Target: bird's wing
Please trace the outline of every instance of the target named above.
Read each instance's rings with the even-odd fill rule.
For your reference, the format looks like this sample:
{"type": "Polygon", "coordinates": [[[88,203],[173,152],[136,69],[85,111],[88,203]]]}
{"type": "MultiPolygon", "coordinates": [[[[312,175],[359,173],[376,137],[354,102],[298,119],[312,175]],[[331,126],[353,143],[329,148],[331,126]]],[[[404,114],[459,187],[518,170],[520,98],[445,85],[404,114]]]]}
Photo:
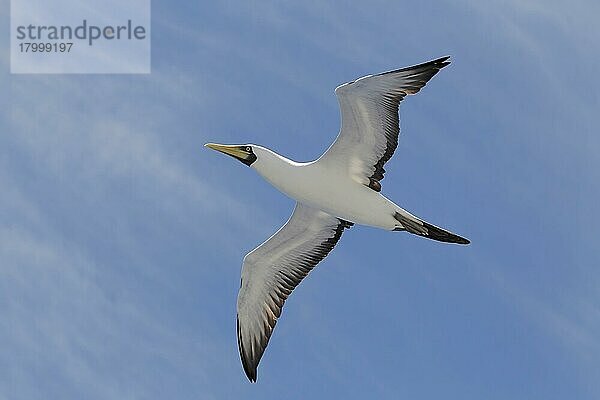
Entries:
{"type": "Polygon", "coordinates": [[[392,156],[398,144],[399,128],[399,105],[405,96],[416,93],[442,68],[450,63],[449,56],[441,58],[418,65],[374,75],[369,75],[337,87],[335,91],[339,102],[341,113],[341,129],[335,141],[319,160],[319,162],[327,163],[334,168],[343,168],[352,178],[376,191],[381,191],[381,181],[385,172],[383,166],[392,156]]]}
{"type": "Polygon", "coordinates": [[[256,381],[258,364],[264,352],[286,299],[301,281],[332,249],[341,237],[344,228],[349,228],[352,224],[319,210],[297,203],[290,219],[269,239],[246,255],[243,262],[241,285],[237,302],[237,329],[238,345],[242,363],[247,376],[252,382],[256,381]]]}

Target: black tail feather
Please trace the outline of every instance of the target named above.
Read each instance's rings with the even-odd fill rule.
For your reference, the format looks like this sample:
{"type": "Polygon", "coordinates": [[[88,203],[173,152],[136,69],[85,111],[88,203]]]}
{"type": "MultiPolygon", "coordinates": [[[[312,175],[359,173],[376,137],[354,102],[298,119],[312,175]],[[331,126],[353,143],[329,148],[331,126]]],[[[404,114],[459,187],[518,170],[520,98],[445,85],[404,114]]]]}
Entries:
{"type": "Polygon", "coordinates": [[[398,231],[407,231],[414,234],[438,241],[449,243],[463,244],[465,245],[471,242],[467,239],[416,218],[409,218],[397,212],[393,217],[403,225],[393,230],[398,231]]]}
{"type": "Polygon", "coordinates": [[[427,229],[427,234],[422,236],[435,240],[443,242],[461,244],[467,245],[471,242],[467,239],[450,232],[437,227],[426,222],[423,222],[423,226],[427,229]]]}

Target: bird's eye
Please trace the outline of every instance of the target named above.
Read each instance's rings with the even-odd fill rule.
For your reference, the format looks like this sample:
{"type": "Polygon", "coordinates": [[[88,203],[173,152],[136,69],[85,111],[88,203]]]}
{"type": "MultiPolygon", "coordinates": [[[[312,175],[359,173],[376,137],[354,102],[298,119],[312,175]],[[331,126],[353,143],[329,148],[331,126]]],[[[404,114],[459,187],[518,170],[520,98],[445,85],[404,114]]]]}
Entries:
{"type": "Polygon", "coordinates": [[[247,146],[245,150],[248,152],[252,151],[251,150],[251,147],[249,146],[247,146]]]}

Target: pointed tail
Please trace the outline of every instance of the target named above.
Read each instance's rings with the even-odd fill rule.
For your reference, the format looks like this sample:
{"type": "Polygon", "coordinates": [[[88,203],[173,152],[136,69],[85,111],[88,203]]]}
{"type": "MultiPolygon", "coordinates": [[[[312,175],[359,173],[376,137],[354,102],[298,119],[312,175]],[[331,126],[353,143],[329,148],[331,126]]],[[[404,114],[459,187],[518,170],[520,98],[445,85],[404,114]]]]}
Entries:
{"type": "Polygon", "coordinates": [[[396,212],[393,217],[402,225],[398,227],[394,231],[407,231],[411,233],[431,239],[443,242],[467,245],[471,242],[467,239],[433,225],[426,222],[418,218],[403,210],[403,212],[396,212]]]}

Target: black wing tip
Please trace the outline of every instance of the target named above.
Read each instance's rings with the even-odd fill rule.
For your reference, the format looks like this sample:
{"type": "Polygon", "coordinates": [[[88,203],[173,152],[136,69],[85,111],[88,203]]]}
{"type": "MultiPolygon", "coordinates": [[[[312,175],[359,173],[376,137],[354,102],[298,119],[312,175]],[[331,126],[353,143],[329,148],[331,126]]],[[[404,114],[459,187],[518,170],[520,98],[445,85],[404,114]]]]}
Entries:
{"type": "Polygon", "coordinates": [[[256,369],[255,369],[251,371],[247,370],[245,370],[246,375],[250,383],[256,383],[257,379],[256,369]]]}
{"type": "Polygon", "coordinates": [[[257,365],[250,365],[250,364],[244,355],[241,355],[242,363],[244,371],[250,383],[256,383],[257,379],[257,365]]]}
{"type": "Polygon", "coordinates": [[[375,76],[388,74],[400,72],[404,72],[413,70],[434,68],[438,70],[438,71],[450,64],[451,64],[450,55],[448,55],[432,60],[423,63],[402,68],[394,70],[383,72],[375,75],[375,76]]]}
{"type": "Polygon", "coordinates": [[[451,63],[450,59],[451,55],[447,55],[442,57],[432,60],[419,64],[403,68],[402,70],[405,71],[416,69],[431,67],[441,69],[450,64],[451,63]]]}
{"type": "Polygon", "coordinates": [[[237,337],[238,343],[239,352],[243,368],[245,373],[247,377],[251,383],[255,383],[257,379],[257,369],[258,363],[254,363],[251,365],[250,361],[247,356],[244,347],[241,335],[239,320],[239,318],[236,318],[237,337]]]}
{"type": "Polygon", "coordinates": [[[257,365],[250,365],[250,364],[247,359],[243,356],[242,357],[242,363],[244,370],[245,373],[250,383],[256,383],[257,379],[257,365]]]}

